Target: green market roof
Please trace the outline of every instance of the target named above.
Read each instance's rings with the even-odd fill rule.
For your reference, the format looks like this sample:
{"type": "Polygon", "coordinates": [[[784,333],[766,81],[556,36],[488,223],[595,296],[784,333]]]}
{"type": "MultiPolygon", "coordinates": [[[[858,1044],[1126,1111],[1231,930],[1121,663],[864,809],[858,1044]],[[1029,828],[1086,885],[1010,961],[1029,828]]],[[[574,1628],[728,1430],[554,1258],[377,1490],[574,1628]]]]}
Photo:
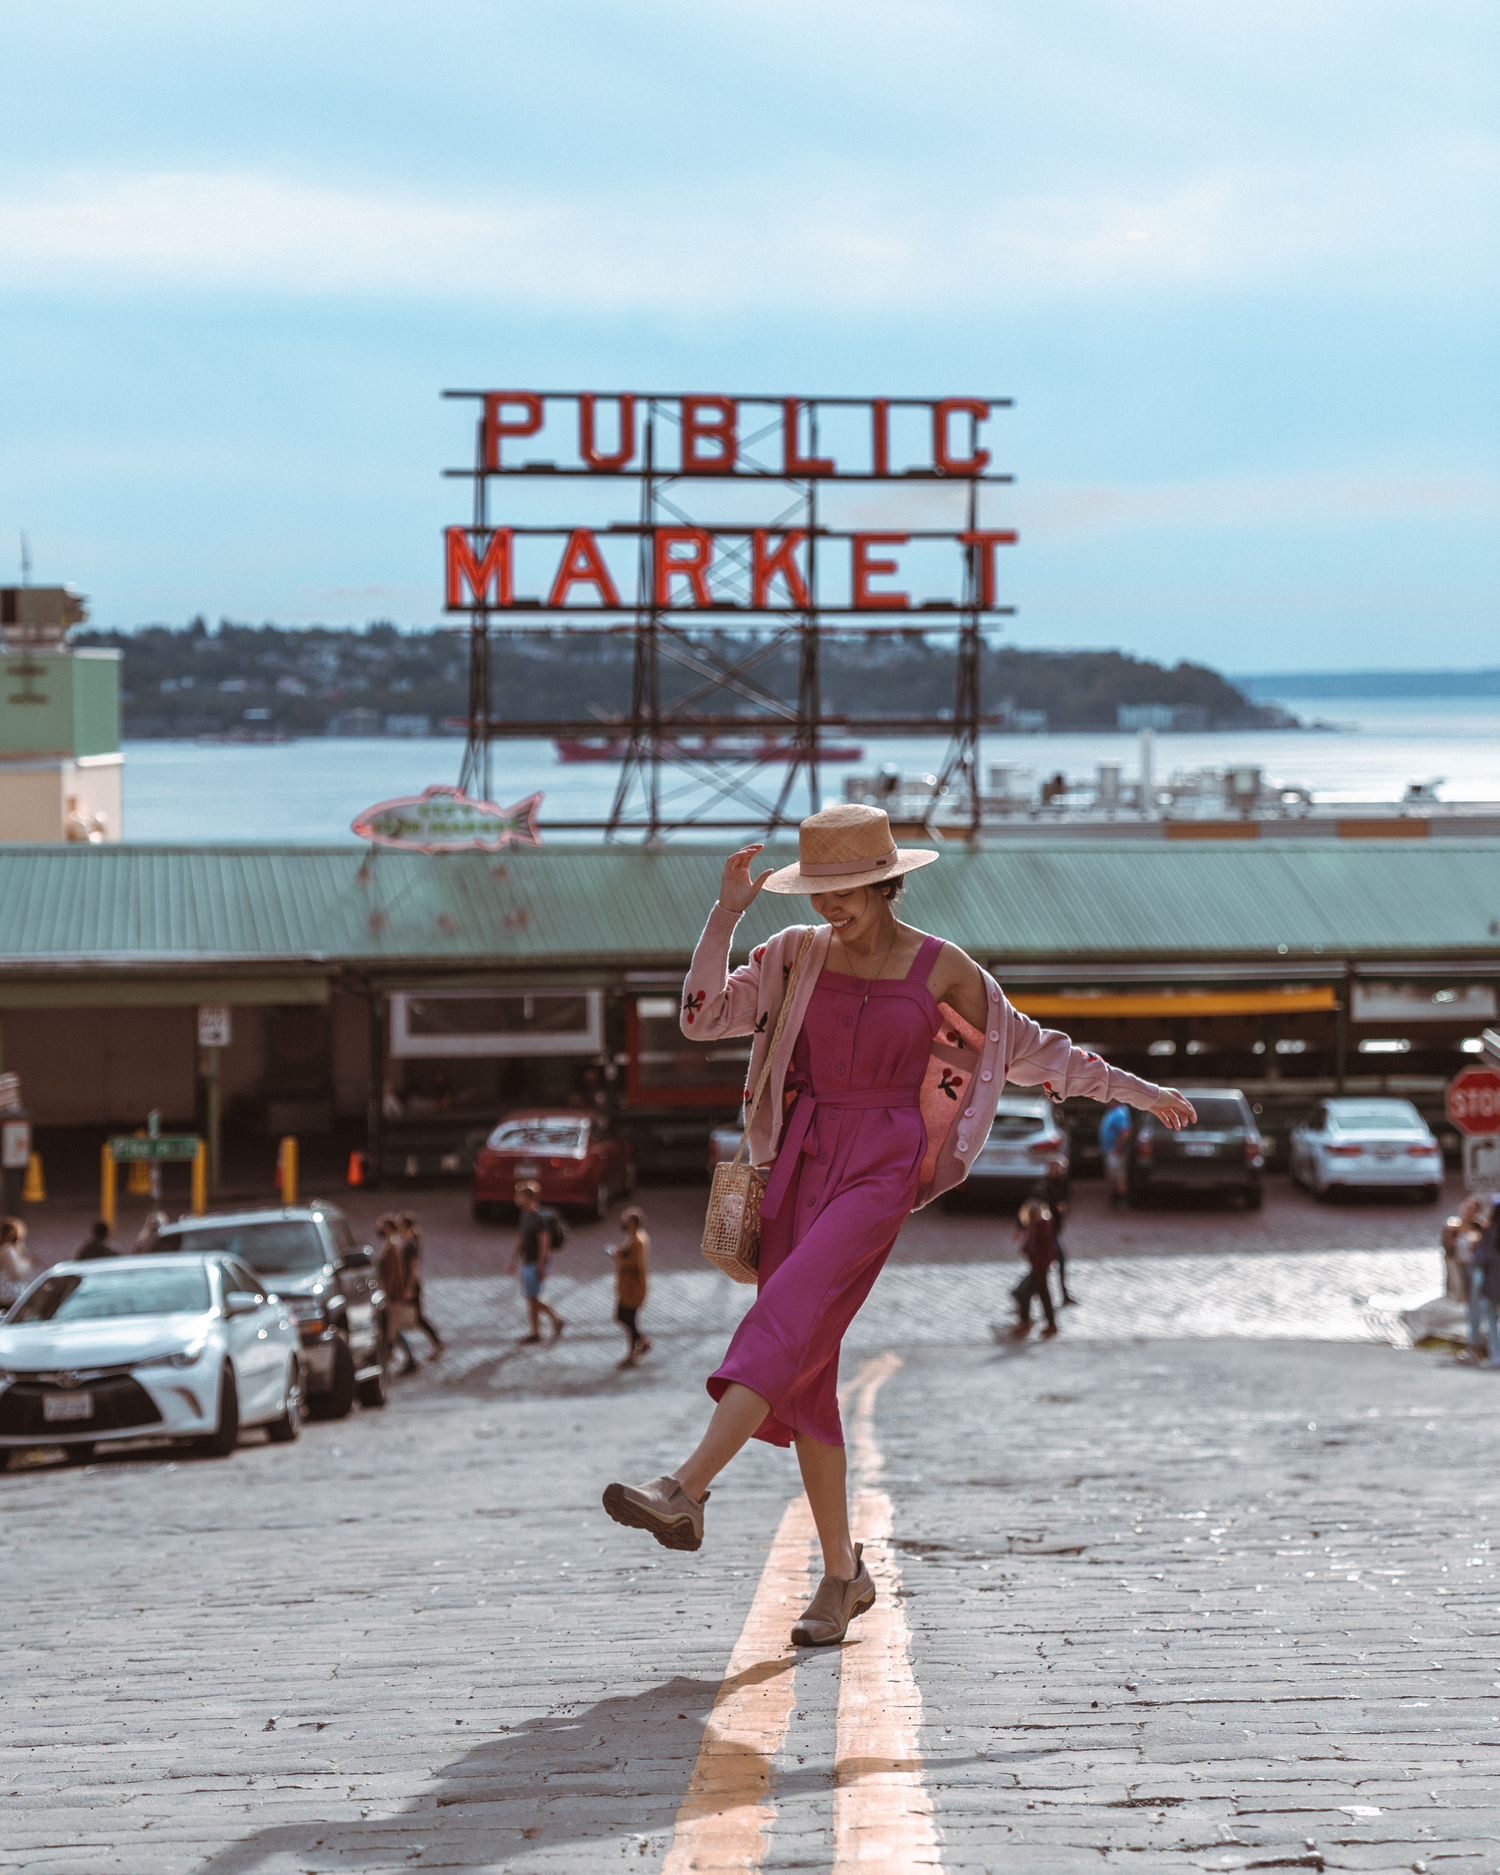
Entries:
{"type": "MultiPolygon", "coordinates": [[[[690,954],[716,890],[724,849],[554,845],[537,850],[428,856],[355,847],[0,846],[0,987],[22,975],[221,972],[389,973],[681,967],[690,954]]],[[[1500,839],[1144,843],[1093,839],[949,849],[908,886],[907,919],[950,938],[1000,970],[1116,964],[1328,966],[1341,961],[1444,960],[1500,972],[1500,839]]],[[[804,915],[801,901],[761,897],[739,929],[743,946],[804,915]]]]}

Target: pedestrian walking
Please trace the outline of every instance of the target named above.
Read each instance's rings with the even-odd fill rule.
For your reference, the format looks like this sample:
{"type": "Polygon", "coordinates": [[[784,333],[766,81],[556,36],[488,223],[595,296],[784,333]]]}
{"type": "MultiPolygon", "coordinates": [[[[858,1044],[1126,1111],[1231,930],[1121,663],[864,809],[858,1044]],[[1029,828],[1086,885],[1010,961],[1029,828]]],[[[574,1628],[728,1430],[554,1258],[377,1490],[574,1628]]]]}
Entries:
{"type": "Polygon", "coordinates": [[[1050,1200],[1053,1216],[1055,1240],[1055,1265],[1058,1275],[1061,1307],[1076,1306],[1076,1298],[1072,1297],[1067,1287],[1066,1270],[1067,1256],[1064,1235],[1070,1211],[1070,1205],[1068,1199],[1059,1198],[1050,1200]]]}
{"type": "Polygon", "coordinates": [[[397,1371],[398,1378],[414,1371],[419,1366],[406,1332],[415,1326],[416,1310],[406,1295],[406,1269],[398,1221],[394,1214],[386,1213],[378,1218],[376,1228],[379,1245],[376,1262],[377,1281],[385,1299],[385,1333],[388,1346],[399,1351],[404,1363],[397,1371]]]}
{"type": "Polygon", "coordinates": [[[1098,1132],[1098,1146],[1110,1187],[1109,1203],[1111,1208],[1119,1208],[1128,1201],[1128,1170],[1129,1148],[1132,1126],[1129,1107],[1121,1101],[1109,1106],[1101,1121],[1098,1132]]]}
{"type": "MultiPolygon", "coordinates": [[[[1478,1317],[1483,1326],[1488,1355],[1484,1365],[1490,1369],[1500,1368],[1500,1322],[1496,1319],[1500,1306],[1500,1197],[1491,1201],[1482,1231],[1473,1245],[1473,1278],[1478,1294],[1478,1317]]],[[[1471,1305],[1471,1334],[1477,1342],[1479,1337],[1474,1333],[1475,1315],[1471,1305]]]]}
{"type": "Polygon", "coordinates": [[[822,1548],[825,1575],[791,1635],[795,1644],[834,1644],[875,1599],[875,1584],[849,1529],[844,1446],[837,1401],[839,1346],[911,1210],[958,1184],[987,1136],[1005,1082],[1046,1086],[1055,1100],[1077,1093],[1149,1106],[1171,1128],[1194,1116],[1186,1099],[1109,1066],[1013,1009],[996,983],[958,947],[901,922],[896,912],[906,876],[940,857],[934,849],[897,849],[884,811],[855,803],[824,809],[801,824],[798,863],[751,878],[758,843],[731,855],[685,983],[680,1023],[688,1038],[712,1044],[732,1036],[752,1037],[748,1089],[765,1088],[751,1103],[747,1147],[755,1165],[771,1168],[760,1206],[758,1293],[706,1387],[715,1404],[704,1438],[677,1470],[640,1485],[609,1484],[604,1508],[616,1521],[646,1530],[668,1549],[700,1548],[709,1486],[750,1438],[795,1449],[822,1548]],[[820,924],[782,929],[731,974],[727,965],[736,923],[763,890],[808,897],[820,924]]]}
{"type": "Polygon", "coordinates": [[[27,1252],[28,1228],[22,1220],[5,1216],[0,1222],[0,1312],[9,1309],[34,1277],[35,1271],[27,1252]]]}
{"type": "Polygon", "coordinates": [[[170,1221],[167,1213],[159,1207],[149,1212],[132,1246],[132,1255],[147,1255],[157,1253],[160,1232],[170,1221]]]}
{"type": "Polygon", "coordinates": [[[95,1222],[88,1238],[75,1252],[73,1260],[90,1260],[112,1257],[118,1254],[110,1240],[110,1227],[107,1221],[102,1219],[95,1222]]]}
{"type": "Polygon", "coordinates": [[[529,1181],[517,1185],[515,1191],[516,1203],[520,1215],[517,1243],[509,1268],[512,1275],[519,1270],[529,1325],[529,1333],[521,1338],[523,1343],[541,1342],[541,1320],[544,1315],[551,1323],[553,1340],[559,1339],[566,1325],[564,1319],[541,1298],[550,1256],[562,1243],[561,1227],[553,1212],[540,1206],[540,1187],[529,1181]]]}
{"type": "Polygon", "coordinates": [[[608,1248],[607,1253],[615,1264],[616,1321],[625,1329],[628,1337],[627,1354],[618,1364],[622,1368],[636,1366],[651,1349],[651,1341],[639,1331],[638,1312],[645,1302],[648,1288],[649,1238],[645,1228],[645,1214],[640,1207],[630,1207],[622,1212],[620,1221],[624,1234],[619,1244],[608,1248]]]}
{"type": "Polygon", "coordinates": [[[1040,1302],[1045,1322],[1042,1338],[1053,1338],[1058,1331],[1050,1290],[1049,1273],[1058,1252],[1054,1213],[1043,1192],[1039,1191],[1025,1201],[1018,1215],[1015,1236],[1016,1247],[1028,1262],[1028,1273],[1011,1292],[1017,1309],[1017,1320],[1010,1332],[1014,1338],[1023,1339],[1030,1333],[1032,1323],[1031,1304],[1034,1299],[1040,1302]]]}
{"type": "Polygon", "coordinates": [[[422,1331],[430,1343],[434,1357],[443,1355],[446,1343],[424,1314],[421,1275],[424,1244],[423,1236],[414,1214],[404,1212],[398,1220],[406,1288],[405,1295],[413,1310],[413,1325],[422,1331]]]}

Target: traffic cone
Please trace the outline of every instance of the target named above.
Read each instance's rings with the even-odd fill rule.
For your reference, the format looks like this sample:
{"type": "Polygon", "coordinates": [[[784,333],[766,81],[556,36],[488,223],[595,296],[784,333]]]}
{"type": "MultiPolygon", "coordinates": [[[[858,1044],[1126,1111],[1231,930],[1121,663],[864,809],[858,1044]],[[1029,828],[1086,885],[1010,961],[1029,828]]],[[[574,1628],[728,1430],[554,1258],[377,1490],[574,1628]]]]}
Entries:
{"type": "Polygon", "coordinates": [[[40,1155],[33,1151],[29,1155],[22,1193],[22,1202],[33,1203],[45,1201],[47,1195],[45,1186],[42,1160],[40,1155]]]}
{"type": "Polygon", "coordinates": [[[346,1184],[351,1188],[361,1187],[364,1183],[364,1154],[358,1150],[352,1150],[349,1156],[346,1184]]]}

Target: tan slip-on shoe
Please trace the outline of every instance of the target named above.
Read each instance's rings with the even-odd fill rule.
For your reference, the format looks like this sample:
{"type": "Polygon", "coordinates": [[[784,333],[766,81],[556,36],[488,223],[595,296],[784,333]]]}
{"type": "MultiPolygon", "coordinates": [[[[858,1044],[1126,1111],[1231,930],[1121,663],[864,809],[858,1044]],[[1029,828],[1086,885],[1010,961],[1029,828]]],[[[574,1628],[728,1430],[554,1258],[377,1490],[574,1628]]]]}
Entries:
{"type": "Polygon", "coordinates": [[[703,1502],[694,1501],[677,1480],[665,1475],[638,1487],[613,1482],[603,1493],[603,1506],[611,1518],[622,1525],[647,1530],[663,1546],[673,1550],[695,1551],[701,1547],[704,1524],[704,1505],[711,1493],[705,1491],[703,1502]]]}
{"type": "Polygon", "coordinates": [[[852,1620],[868,1611],[876,1601],[876,1587],[863,1560],[861,1544],[855,1548],[857,1571],[852,1579],[824,1575],[812,1600],[791,1632],[791,1643],[798,1646],[829,1646],[842,1641],[852,1620]]]}

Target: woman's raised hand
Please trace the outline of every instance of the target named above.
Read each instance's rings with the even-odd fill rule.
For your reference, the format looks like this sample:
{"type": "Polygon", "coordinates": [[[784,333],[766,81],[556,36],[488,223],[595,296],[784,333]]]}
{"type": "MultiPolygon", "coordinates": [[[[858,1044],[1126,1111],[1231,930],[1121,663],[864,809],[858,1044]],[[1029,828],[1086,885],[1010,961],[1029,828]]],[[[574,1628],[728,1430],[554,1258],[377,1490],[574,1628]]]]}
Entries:
{"type": "Polygon", "coordinates": [[[1164,1089],[1162,1098],[1149,1110],[1171,1130],[1178,1130],[1196,1120],[1196,1111],[1184,1095],[1174,1089],[1164,1089]]]}
{"type": "Polygon", "coordinates": [[[753,843],[732,854],[725,862],[718,897],[719,905],[737,915],[746,910],[758,895],[774,869],[768,869],[757,878],[751,878],[751,863],[754,857],[763,850],[762,843],[753,843]]]}

